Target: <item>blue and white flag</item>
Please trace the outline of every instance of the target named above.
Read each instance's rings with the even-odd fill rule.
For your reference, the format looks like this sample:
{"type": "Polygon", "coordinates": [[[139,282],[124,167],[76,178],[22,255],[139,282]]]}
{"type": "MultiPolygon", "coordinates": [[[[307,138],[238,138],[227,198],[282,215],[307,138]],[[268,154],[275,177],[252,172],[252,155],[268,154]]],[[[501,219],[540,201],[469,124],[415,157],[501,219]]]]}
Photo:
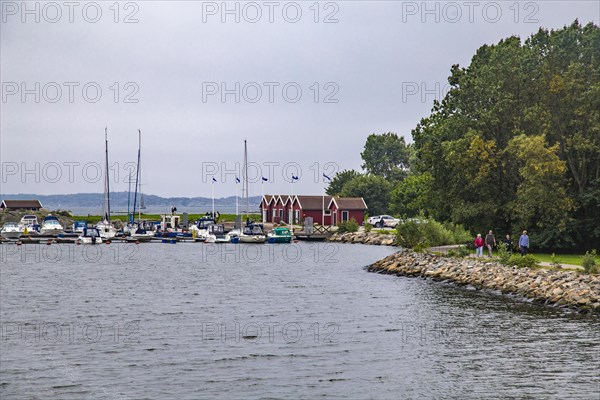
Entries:
{"type": "Polygon", "coordinates": [[[299,180],[299,177],[297,176],[292,175],[292,180],[294,181],[295,180],[299,180]]]}
{"type": "Polygon", "coordinates": [[[241,182],[239,178],[237,176],[235,177],[236,183],[240,183],[241,182]]]}
{"type": "Polygon", "coordinates": [[[264,177],[262,177],[262,181],[268,181],[268,178],[264,177]]]}
{"type": "Polygon", "coordinates": [[[214,183],[218,182],[217,181],[215,177],[212,177],[212,182],[214,183]]]}
{"type": "Polygon", "coordinates": [[[331,181],[331,178],[324,173],[323,172],[323,177],[329,181],[331,181]]]}

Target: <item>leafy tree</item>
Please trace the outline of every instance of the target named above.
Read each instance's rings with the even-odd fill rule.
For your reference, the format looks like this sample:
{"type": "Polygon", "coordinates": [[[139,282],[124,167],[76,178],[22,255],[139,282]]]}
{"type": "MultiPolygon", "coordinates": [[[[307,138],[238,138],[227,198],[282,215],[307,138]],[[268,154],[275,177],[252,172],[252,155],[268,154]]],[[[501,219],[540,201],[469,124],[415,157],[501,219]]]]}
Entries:
{"type": "Polygon", "coordinates": [[[361,156],[363,160],[362,167],[367,173],[384,177],[390,181],[397,181],[403,179],[406,175],[409,169],[409,164],[411,156],[411,146],[405,143],[404,137],[399,137],[394,133],[389,132],[380,135],[372,134],[368,136],[361,156]]]}
{"type": "Polygon", "coordinates": [[[433,177],[428,173],[423,173],[416,175],[409,175],[392,190],[390,204],[389,208],[391,213],[410,218],[414,217],[425,211],[430,209],[430,197],[431,185],[433,181],[433,177]]]}
{"type": "Polygon", "coordinates": [[[326,189],[326,193],[331,196],[336,195],[340,195],[344,186],[347,182],[360,175],[361,174],[354,170],[346,170],[337,173],[333,178],[326,189]]]}
{"type": "Polygon", "coordinates": [[[566,163],[557,156],[558,145],[549,147],[544,136],[530,136],[520,135],[513,138],[509,143],[506,149],[507,153],[515,160],[518,166],[520,181],[517,187],[515,201],[508,205],[515,217],[515,222],[522,227],[533,226],[544,229],[555,225],[564,230],[568,217],[568,213],[572,207],[572,200],[567,196],[564,184],[564,176],[566,169],[566,163]]]}
{"type": "MultiPolygon", "coordinates": [[[[429,174],[427,213],[439,220],[451,220],[477,230],[493,229],[510,232],[526,228],[532,232],[532,242],[547,248],[590,248],[600,241],[600,134],[600,29],[592,23],[582,27],[576,20],[572,25],[556,31],[540,30],[523,42],[517,37],[507,38],[494,45],[485,45],[478,49],[468,67],[452,66],[448,81],[452,87],[442,101],[434,103],[431,115],[423,119],[412,132],[417,161],[415,175],[429,174]]],[[[397,188],[394,195],[405,200],[403,191],[397,188]]]]}
{"type": "Polygon", "coordinates": [[[370,215],[385,214],[387,210],[392,185],[383,177],[374,175],[360,175],[353,178],[345,184],[340,194],[341,196],[356,197],[363,197],[368,207],[368,211],[370,215]]]}

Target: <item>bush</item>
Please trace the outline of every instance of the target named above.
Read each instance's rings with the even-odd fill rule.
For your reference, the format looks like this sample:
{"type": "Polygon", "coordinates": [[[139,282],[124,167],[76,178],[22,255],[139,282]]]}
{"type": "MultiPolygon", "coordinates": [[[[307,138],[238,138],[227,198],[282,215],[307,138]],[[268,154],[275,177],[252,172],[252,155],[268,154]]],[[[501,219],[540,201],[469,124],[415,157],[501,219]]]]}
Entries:
{"type": "Polygon", "coordinates": [[[550,258],[550,264],[553,269],[561,269],[562,267],[561,263],[557,260],[555,253],[552,253],[551,257],[550,258]]]}
{"type": "Polygon", "coordinates": [[[598,267],[596,262],[596,258],[597,254],[596,250],[591,251],[593,252],[586,252],[586,253],[582,258],[582,266],[584,270],[585,273],[590,274],[597,274],[598,272],[598,267]]]}
{"type": "Polygon", "coordinates": [[[512,254],[508,259],[507,263],[503,263],[509,266],[513,266],[515,265],[519,268],[532,268],[538,265],[538,260],[531,255],[522,256],[517,254],[512,254]]]}
{"type": "Polygon", "coordinates": [[[470,254],[469,250],[464,246],[459,246],[455,249],[452,249],[448,251],[447,255],[453,257],[460,257],[464,258],[470,254]]]}
{"type": "Polygon", "coordinates": [[[371,224],[365,223],[364,226],[364,231],[367,233],[371,232],[371,231],[373,227],[371,224]]]}
{"type": "Polygon", "coordinates": [[[453,244],[471,243],[473,241],[471,233],[465,229],[462,225],[458,225],[450,222],[444,222],[443,227],[451,233],[452,240],[453,244]]]}
{"type": "Polygon", "coordinates": [[[421,217],[404,221],[399,224],[396,228],[398,242],[402,247],[412,248],[416,245],[439,246],[453,244],[463,244],[471,241],[471,235],[462,226],[449,223],[443,223],[438,222],[432,218],[427,218],[421,217]]]}
{"type": "Polygon", "coordinates": [[[342,222],[341,221],[338,225],[338,233],[354,232],[358,232],[359,225],[355,219],[351,219],[350,221],[342,222]]]}
{"type": "Polygon", "coordinates": [[[409,221],[402,222],[396,227],[396,231],[397,241],[400,246],[407,248],[414,248],[415,246],[427,244],[427,240],[420,228],[420,224],[414,220],[407,220],[409,221]]]}
{"type": "Polygon", "coordinates": [[[509,265],[509,261],[512,255],[508,250],[506,244],[504,243],[499,243],[498,248],[498,256],[500,263],[507,265],[509,265]]]}

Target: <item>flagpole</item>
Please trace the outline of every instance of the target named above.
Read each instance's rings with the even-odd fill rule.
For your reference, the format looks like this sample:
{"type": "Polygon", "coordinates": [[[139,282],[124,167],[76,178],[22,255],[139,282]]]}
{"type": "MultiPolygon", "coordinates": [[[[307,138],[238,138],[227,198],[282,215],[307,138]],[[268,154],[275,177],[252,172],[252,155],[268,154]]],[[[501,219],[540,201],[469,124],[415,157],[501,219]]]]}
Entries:
{"type": "Polygon", "coordinates": [[[323,186],[322,206],[322,222],[321,226],[324,227],[325,225],[325,219],[324,206],[325,186],[323,186]]]}
{"type": "Polygon", "coordinates": [[[214,203],[214,178],[213,176],[212,187],[212,216],[214,219],[215,214],[214,203]]]}

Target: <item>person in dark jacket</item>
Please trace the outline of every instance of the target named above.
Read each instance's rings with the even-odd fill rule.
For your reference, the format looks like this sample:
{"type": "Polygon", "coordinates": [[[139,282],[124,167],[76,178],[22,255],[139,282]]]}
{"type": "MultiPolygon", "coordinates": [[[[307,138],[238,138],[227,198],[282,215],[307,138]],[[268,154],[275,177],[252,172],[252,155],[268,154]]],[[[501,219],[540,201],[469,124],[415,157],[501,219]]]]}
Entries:
{"type": "Polygon", "coordinates": [[[496,241],[492,231],[491,229],[486,236],[485,241],[488,251],[488,257],[491,258],[492,256],[492,250],[496,245],[496,241]]]}
{"type": "Polygon", "coordinates": [[[510,236],[510,234],[507,234],[503,242],[507,251],[510,253],[512,253],[513,249],[513,242],[510,236]]]}

